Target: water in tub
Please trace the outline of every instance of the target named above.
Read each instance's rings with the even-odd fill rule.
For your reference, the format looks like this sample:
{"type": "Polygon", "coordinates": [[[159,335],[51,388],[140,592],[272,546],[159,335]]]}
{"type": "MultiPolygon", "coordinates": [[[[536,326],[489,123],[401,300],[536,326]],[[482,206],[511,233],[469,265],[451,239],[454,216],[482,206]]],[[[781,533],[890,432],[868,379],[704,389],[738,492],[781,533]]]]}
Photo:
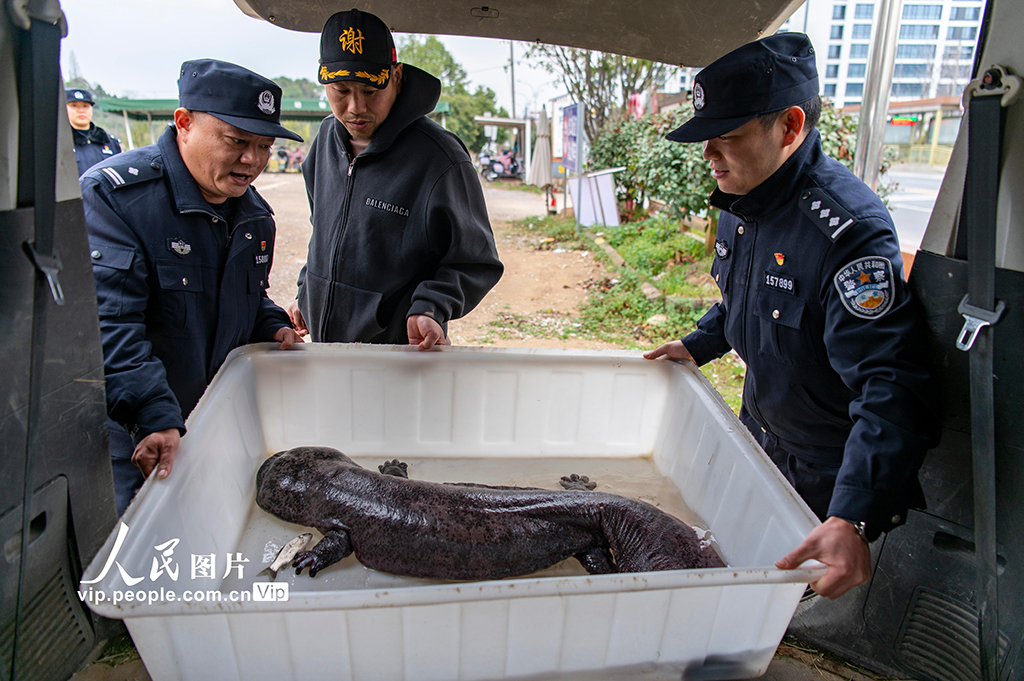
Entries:
{"type": "MultiPolygon", "coordinates": [[[[694,527],[699,535],[713,541],[706,525],[686,504],[674,483],[660,473],[652,458],[588,458],[584,457],[532,459],[500,458],[421,458],[398,456],[409,465],[408,474],[413,479],[436,482],[473,482],[488,485],[504,485],[560,490],[559,479],[571,473],[588,476],[597,483],[596,491],[611,493],[644,501],[694,527]]],[[[285,522],[260,509],[253,500],[245,529],[236,550],[251,560],[241,580],[234,573],[220,584],[223,592],[235,589],[250,590],[252,581],[267,581],[269,576],[255,577],[256,573],[272,562],[284,545],[303,532],[313,532],[312,547],[322,536],[310,528],[285,522]]],[[[391,588],[440,583],[442,581],[395,576],[362,566],[353,554],[338,563],[327,568],[311,579],[306,572],[296,577],[291,567],[282,568],[277,577],[278,582],[288,581],[291,591],[324,591],[391,588]]],[[[533,577],[561,577],[587,574],[579,562],[571,558],[530,576],[533,577]]],[[[356,463],[371,470],[394,456],[368,458],[352,456],[356,463]]]]}

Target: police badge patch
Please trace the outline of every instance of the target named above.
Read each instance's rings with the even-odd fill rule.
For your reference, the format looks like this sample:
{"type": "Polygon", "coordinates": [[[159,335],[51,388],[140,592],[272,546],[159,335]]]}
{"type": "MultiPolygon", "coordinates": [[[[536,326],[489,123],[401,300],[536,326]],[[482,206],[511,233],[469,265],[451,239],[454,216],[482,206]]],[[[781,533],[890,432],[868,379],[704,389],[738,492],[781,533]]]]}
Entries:
{"type": "Polygon", "coordinates": [[[267,115],[273,115],[276,109],[273,94],[268,90],[263,90],[258,97],[257,106],[261,112],[267,115]]]}
{"type": "Polygon", "coordinates": [[[845,266],[835,275],[834,282],[844,306],[852,314],[863,319],[872,319],[881,317],[891,308],[894,298],[894,280],[891,262],[886,258],[879,256],[867,256],[851,262],[845,266]]]}
{"type": "Polygon", "coordinates": [[[705,94],[702,86],[699,82],[695,84],[693,91],[693,98],[694,108],[699,111],[703,109],[705,105],[705,94]]]}
{"type": "Polygon", "coordinates": [[[726,259],[728,256],[730,251],[729,246],[724,240],[716,240],[715,245],[717,256],[721,259],[726,259]]]}
{"type": "Polygon", "coordinates": [[[180,257],[183,257],[187,255],[191,252],[191,245],[180,238],[176,239],[168,239],[167,243],[170,250],[180,257]]]}

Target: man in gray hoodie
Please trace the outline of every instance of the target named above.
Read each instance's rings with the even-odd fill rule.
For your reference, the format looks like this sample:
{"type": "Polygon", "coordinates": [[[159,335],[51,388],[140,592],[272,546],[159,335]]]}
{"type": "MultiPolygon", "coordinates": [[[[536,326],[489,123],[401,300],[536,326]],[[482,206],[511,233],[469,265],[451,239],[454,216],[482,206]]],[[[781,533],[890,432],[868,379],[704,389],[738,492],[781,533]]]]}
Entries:
{"type": "Polygon", "coordinates": [[[447,322],[470,312],[499,280],[503,270],[497,254],[478,178],[462,140],[427,118],[440,97],[440,80],[415,67],[399,63],[390,30],[378,17],[355,9],[334,14],[326,23],[321,36],[319,82],[323,83],[332,112],[322,123],[303,166],[313,228],[306,265],[299,274],[299,294],[288,310],[297,331],[308,331],[315,342],[352,342],[414,344],[424,350],[447,342],[447,322]]]}

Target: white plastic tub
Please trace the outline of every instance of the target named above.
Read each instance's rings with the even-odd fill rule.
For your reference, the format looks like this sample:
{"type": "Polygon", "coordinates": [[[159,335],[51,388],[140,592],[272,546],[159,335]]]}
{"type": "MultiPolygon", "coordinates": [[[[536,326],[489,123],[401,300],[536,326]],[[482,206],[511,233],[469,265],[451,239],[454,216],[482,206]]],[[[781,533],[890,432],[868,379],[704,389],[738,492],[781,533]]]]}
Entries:
{"type": "Polygon", "coordinates": [[[699,372],[687,365],[642,360],[637,353],[455,348],[428,353],[400,347],[307,345],[286,353],[254,345],[232,353],[192,415],[170,478],[148,481],[122,519],[128,527],[115,562],[141,583],[129,589],[115,565],[95,584],[115,546],[116,530],[86,572],[81,589],[106,593],[107,602],[89,604],[100,615],[124,620],[153,679],[388,679],[418,681],[542,678],[751,678],[765,672],[806,584],[821,574],[821,568],[780,571],[772,563],[795,547],[818,522],[699,372]],[[291,586],[287,602],[230,602],[231,589],[248,590],[272,551],[302,530],[266,515],[253,503],[255,471],[269,454],[303,444],[337,447],[367,466],[394,457],[413,462],[410,476],[426,472],[448,481],[496,482],[485,477],[557,463],[587,468],[560,472],[589,474],[601,460],[612,470],[654,470],[676,486],[686,504],[710,527],[729,569],[590,576],[565,567],[525,578],[473,583],[441,583],[393,577],[362,568],[352,557],[312,578],[283,570],[276,583],[291,586]],[[212,580],[191,577],[191,555],[215,555],[217,574],[212,580]],[[149,602],[109,602],[116,590],[146,591],[149,602]],[[249,560],[240,580],[236,570],[224,579],[226,554],[249,560]],[[164,568],[159,549],[174,538],[168,565],[179,567],[176,580],[164,568]],[[204,591],[204,600],[183,601],[185,590],[204,591]]]}

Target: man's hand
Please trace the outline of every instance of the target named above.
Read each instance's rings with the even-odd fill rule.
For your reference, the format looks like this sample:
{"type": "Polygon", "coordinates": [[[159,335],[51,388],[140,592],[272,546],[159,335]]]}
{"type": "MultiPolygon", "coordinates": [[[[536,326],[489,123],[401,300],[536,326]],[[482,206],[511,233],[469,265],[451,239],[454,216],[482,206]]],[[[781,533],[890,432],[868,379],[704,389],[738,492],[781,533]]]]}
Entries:
{"type": "Polygon", "coordinates": [[[442,327],[432,318],[426,315],[413,315],[407,318],[407,332],[410,345],[417,345],[419,350],[428,350],[437,345],[450,345],[450,340],[445,337],[442,327]]]}
{"type": "Polygon", "coordinates": [[[172,468],[175,455],[180,443],[180,435],[177,427],[149,434],[139,442],[134,451],[131,459],[133,464],[140,469],[144,477],[148,478],[154,468],[158,468],[157,479],[165,479],[170,473],[172,468]]]}
{"type": "Polygon", "coordinates": [[[299,308],[297,300],[293,299],[288,305],[286,311],[290,318],[293,327],[296,333],[300,336],[304,336],[308,334],[308,330],[302,314],[299,308]]]}
{"type": "Polygon", "coordinates": [[[794,551],[775,563],[779,569],[795,569],[806,560],[815,559],[826,565],[828,569],[823,577],[810,585],[819,595],[832,599],[837,598],[856,586],[867,583],[871,577],[870,549],[851,523],[837,517],[829,517],[823,524],[815,528],[794,551]]]}
{"type": "Polygon", "coordinates": [[[279,350],[286,350],[296,343],[302,343],[304,342],[301,337],[294,329],[287,327],[281,327],[274,333],[273,340],[279,342],[280,342],[279,350]]]}
{"type": "Polygon", "coordinates": [[[650,360],[653,360],[663,356],[676,360],[686,360],[693,361],[693,359],[681,340],[677,340],[662,345],[654,350],[644,353],[643,357],[650,360]]]}

